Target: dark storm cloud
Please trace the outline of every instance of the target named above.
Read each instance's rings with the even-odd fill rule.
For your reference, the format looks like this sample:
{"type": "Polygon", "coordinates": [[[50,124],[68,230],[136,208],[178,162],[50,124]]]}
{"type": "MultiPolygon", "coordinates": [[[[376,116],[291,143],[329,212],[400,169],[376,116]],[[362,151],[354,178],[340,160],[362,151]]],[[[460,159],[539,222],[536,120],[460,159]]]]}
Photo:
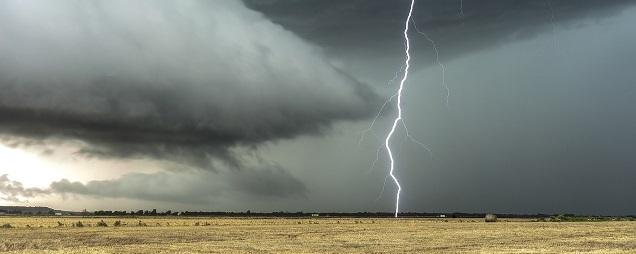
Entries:
{"type": "Polygon", "coordinates": [[[79,152],[93,156],[130,157],[150,156],[185,162],[205,167],[212,158],[222,158],[231,163],[236,163],[228,148],[236,146],[254,146],[264,142],[320,132],[334,121],[362,119],[369,116],[377,98],[370,88],[332,66],[319,49],[270,22],[261,15],[248,9],[239,1],[98,1],[82,1],[66,0],[51,2],[29,1],[3,1],[0,5],[0,130],[1,134],[43,139],[78,139],[88,144],[79,152]]]}
{"type": "MultiPolygon", "coordinates": [[[[248,7],[265,15],[248,10],[239,0],[199,1],[79,1],[8,1],[0,2],[0,139],[13,146],[38,146],[47,141],[81,140],[84,155],[123,158],[151,157],[186,163],[205,170],[188,168],[148,174],[132,173],[115,179],[83,182],[59,180],[46,189],[29,189],[5,177],[0,179],[0,193],[15,201],[22,197],[55,194],[203,204],[217,203],[247,209],[256,201],[267,200],[255,206],[279,209],[281,204],[296,209],[356,211],[377,205],[381,211],[391,211],[393,194],[387,184],[385,199],[371,205],[386,175],[378,173],[379,181],[365,180],[356,170],[365,170],[375,157],[375,146],[367,157],[342,148],[355,143],[355,135],[299,139],[272,147],[284,151],[272,155],[295,174],[285,171],[282,166],[250,164],[243,156],[264,143],[321,133],[336,121],[369,118],[378,106],[373,90],[355,79],[385,84],[403,62],[403,28],[408,0],[245,0],[248,7]],[[286,198],[274,205],[266,198],[286,198]],[[295,198],[307,196],[305,204],[295,198]],[[217,163],[219,158],[231,166],[217,163]]],[[[397,163],[403,187],[403,209],[418,211],[528,212],[621,214],[634,213],[634,137],[634,71],[633,10],[622,12],[635,3],[630,0],[464,0],[463,16],[459,7],[460,0],[418,0],[414,17],[418,27],[436,41],[443,62],[448,65],[447,80],[452,91],[450,107],[444,109],[437,72],[425,68],[433,58],[430,43],[413,31],[413,70],[405,97],[405,112],[411,134],[431,146],[434,156],[424,156],[421,149],[402,149],[397,163]]],[[[345,134],[360,131],[345,126],[345,134]]]]}
{"type": "MultiPolygon", "coordinates": [[[[482,49],[489,48],[510,41],[534,37],[540,32],[551,28],[553,22],[567,25],[571,21],[586,17],[606,17],[616,14],[627,5],[635,4],[630,0],[472,0],[463,0],[463,14],[460,8],[461,0],[417,0],[413,16],[417,26],[435,40],[442,51],[441,57],[446,60],[482,49]]],[[[265,1],[253,0],[245,0],[249,7],[264,13],[271,19],[296,33],[329,49],[336,54],[346,54],[352,52],[362,57],[375,56],[389,57],[400,56],[402,40],[401,34],[410,1],[406,0],[391,1],[377,0],[326,1],[320,0],[295,1],[277,0],[265,1]]],[[[420,38],[422,41],[417,48],[429,47],[429,43],[420,38]]],[[[429,50],[423,50],[418,53],[432,54],[429,50]]]]}
{"type": "MultiPolygon", "coordinates": [[[[405,211],[455,211],[537,213],[634,214],[636,189],[634,165],[635,124],[634,83],[635,47],[633,30],[635,1],[575,0],[464,0],[464,15],[460,15],[459,0],[417,0],[414,18],[418,27],[436,41],[443,62],[447,65],[446,80],[452,92],[449,106],[444,108],[440,70],[425,68],[435,60],[430,43],[413,31],[412,35],[414,61],[404,100],[410,134],[427,144],[433,151],[431,156],[415,145],[405,144],[396,163],[402,188],[401,208],[405,211]]],[[[344,60],[379,84],[385,84],[402,63],[404,54],[401,34],[409,1],[322,1],[246,0],[251,8],[262,11],[273,20],[303,37],[327,48],[329,53],[344,60]]],[[[389,181],[381,203],[382,210],[391,211],[395,192],[389,181]]],[[[373,193],[363,200],[372,203],[386,176],[379,172],[379,180],[365,185],[373,193]]],[[[354,173],[338,190],[342,192],[356,192],[348,183],[361,181],[354,173]]],[[[349,210],[368,205],[362,202],[349,210]]],[[[377,131],[383,135],[386,130],[378,126],[377,131]]],[[[369,160],[373,161],[375,150],[371,150],[369,160]]],[[[395,141],[396,151],[403,146],[395,141]]]]}

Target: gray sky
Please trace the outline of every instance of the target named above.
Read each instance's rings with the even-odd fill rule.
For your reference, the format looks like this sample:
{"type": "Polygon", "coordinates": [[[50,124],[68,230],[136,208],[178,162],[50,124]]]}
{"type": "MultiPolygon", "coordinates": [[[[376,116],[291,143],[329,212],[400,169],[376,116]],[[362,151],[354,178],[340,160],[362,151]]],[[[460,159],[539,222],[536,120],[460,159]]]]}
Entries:
{"type": "MultiPolygon", "coordinates": [[[[2,204],[38,204],[64,209],[131,209],[295,211],[392,211],[395,189],[390,180],[384,183],[387,172],[386,152],[379,149],[394,112],[394,105],[385,109],[370,131],[359,140],[396,84],[390,82],[404,61],[402,32],[409,1],[298,1],[288,0],[252,1],[79,1],[65,0],[54,3],[10,0],[0,4],[0,159],[6,161],[0,170],[0,199],[2,204]]],[[[397,174],[403,185],[402,211],[433,212],[437,211],[543,213],[636,214],[636,177],[634,149],[636,145],[635,94],[636,33],[632,32],[636,8],[630,1],[599,1],[550,0],[544,1],[464,0],[462,11],[460,1],[418,0],[413,22],[434,41],[446,70],[443,76],[429,39],[412,31],[413,68],[404,93],[405,120],[410,136],[425,144],[430,152],[408,138],[403,127],[393,143],[397,156],[397,174]],[[448,106],[443,78],[449,90],[448,106]]]]}

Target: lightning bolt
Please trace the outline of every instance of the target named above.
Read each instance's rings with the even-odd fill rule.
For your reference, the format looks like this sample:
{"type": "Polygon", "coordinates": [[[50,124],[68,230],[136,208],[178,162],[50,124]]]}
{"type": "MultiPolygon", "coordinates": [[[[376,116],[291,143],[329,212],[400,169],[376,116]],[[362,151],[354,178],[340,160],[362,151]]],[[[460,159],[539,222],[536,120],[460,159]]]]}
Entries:
{"type": "Polygon", "coordinates": [[[416,32],[424,36],[425,39],[430,42],[433,48],[436,58],[436,62],[439,66],[441,70],[442,74],[442,85],[446,92],[445,99],[445,105],[447,109],[449,107],[449,103],[451,92],[450,88],[447,83],[446,80],[446,65],[441,62],[440,59],[440,55],[439,50],[437,46],[437,43],[426,33],[422,31],[418,28],[414,19],[412,21],[414,28],[416,32]]]}
{"type": "Polygon", "coordinates": [[[402,120],[402,109],[401,105],[402,97],[402,93],[405,83],[408,79],[411,58],[410,53],[410,41],[408,36],[415,0],[411,0],[408,16],[405,22],[405,27],[403,33],[406,45],[405,50],[406,58],[404,66],[404,73],[399,86],[397,93],[397,117],[394,119],[393,124],[385,140],[385,147],[386,147],[390,162],[390,169],[389,174],[392,179],[397,187],[397,190],[395,202],[395,217],[398,217],[400,200],[401,186],[397,178],[394,173],[395,171],[395,163],[393,153],[391,149],[391,140],[395,132],[398,125],[402,120]]]}

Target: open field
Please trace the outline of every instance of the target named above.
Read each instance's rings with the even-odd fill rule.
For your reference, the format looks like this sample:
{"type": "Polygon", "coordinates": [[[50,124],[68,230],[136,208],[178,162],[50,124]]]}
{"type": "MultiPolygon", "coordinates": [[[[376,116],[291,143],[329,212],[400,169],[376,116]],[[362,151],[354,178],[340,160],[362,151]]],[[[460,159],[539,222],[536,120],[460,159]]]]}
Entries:
{"type": "Polygon", "coordinates": [[[636,253],[636,221],[584,222],[535,222],[519,220],[512,220],[494,223],[485,223],[481,220],[463,219],[440,220],[436,219],[389,219],[317,218],[281,219],[219,218],[143,217],[137,218],[29,217],[0,217],[0,225],[11,224],[12,228],[0,228],[0,252],[7,253],[636,253]],[[96,227],[102,219],[108,227],[96,227]],[[79,221],[83,223],[84,227],[71,227],[79,221]],[[122,226],[112,226],[119,220],[122,226]]]}

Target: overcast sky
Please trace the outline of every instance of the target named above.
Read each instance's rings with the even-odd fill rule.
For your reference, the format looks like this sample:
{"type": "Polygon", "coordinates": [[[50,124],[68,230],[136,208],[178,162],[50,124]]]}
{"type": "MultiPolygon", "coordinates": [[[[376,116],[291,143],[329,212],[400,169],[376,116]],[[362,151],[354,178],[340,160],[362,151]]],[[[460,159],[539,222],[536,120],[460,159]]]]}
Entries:
{"type": "MultiPolygon", "coordinates": [[[[410,1],[357,0],[339,1],[309,0],[130,1],[122,0],[61,1],[9,0],[0,3],[0,205],[40,205],[69,210],[125,210],[148,209],[245,211],[393,211],[396,188],[387,178],[387,156],[381,145],[396,112],[394,103],[378,111],[396,88],[405,55],[402,33],[410,1]]],[[[636,5],[626,0],[463,0],[419,0],[411,23],[412,68],[404,93],[405,125],[400,127],[392,145],[396,154],[396,173],[402,184],[401,211],[440,212],[636,214],[636,81],[636,32],[636,5]]]]}

